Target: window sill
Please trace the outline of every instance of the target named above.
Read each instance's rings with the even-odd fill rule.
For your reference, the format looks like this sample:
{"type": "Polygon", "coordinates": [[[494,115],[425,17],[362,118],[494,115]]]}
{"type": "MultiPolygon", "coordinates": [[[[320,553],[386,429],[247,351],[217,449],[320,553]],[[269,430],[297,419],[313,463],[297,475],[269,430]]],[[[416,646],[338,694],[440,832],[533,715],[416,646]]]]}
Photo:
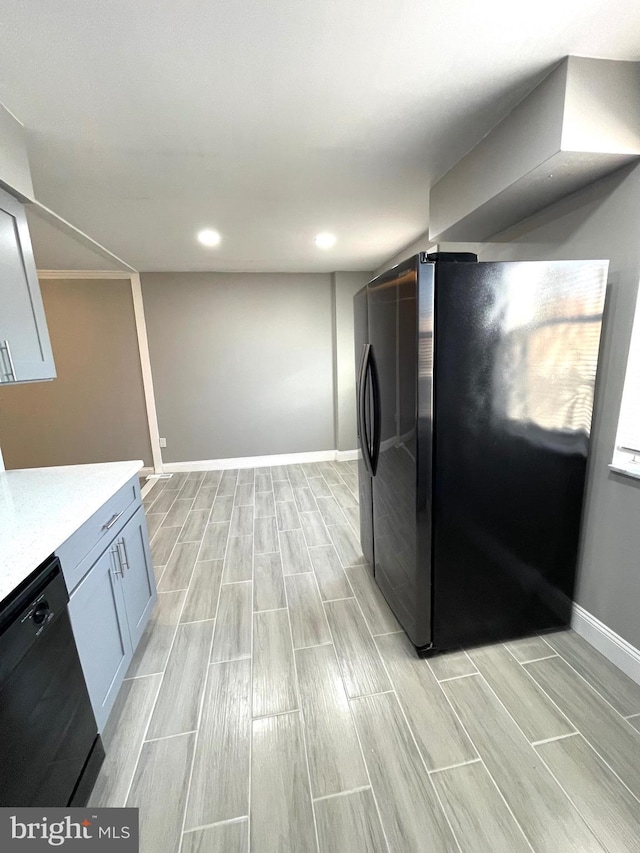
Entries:
{"type": "Polygon", "coordinates": [[[631,455],[625,452],[615,451],[612,463],[608,466],[610,470],[620,474],[628,476],[636,479],[640,479],[640,454],[637,455],[638,462],[631,462],[631,455]]]}

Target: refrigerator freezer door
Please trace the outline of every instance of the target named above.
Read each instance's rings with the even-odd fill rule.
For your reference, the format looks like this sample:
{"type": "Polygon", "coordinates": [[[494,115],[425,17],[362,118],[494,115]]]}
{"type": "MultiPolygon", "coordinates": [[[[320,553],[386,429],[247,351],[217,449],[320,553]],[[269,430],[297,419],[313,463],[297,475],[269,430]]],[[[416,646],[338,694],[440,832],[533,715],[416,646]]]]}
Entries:
{"type": "Polygon", "coordinates": [[[421,289],[432,296],[418,307],[418,261],[415,257],[369,284],[369,341],[371,345],[373,366],[372,379],[379,402],[376,448],[379,452],[373,486],[375,579],[405,630],[416,646],[427,646],[430,642],[430,596],[431,588],[430,527],[418,529],[418,517],[430,513],[430,484],[425,482],[418,489],[418,467],[423,466],[430,472],[430,401],[424,401],[428,410],[421,426],[420,447],[418,439],[418,382],[431,389],[431,376],[425,377],[431,366],[421,361],[419,353],[423,327],[433,328],[433,264],[421,264],[421,289]],[[418,317],[423,310],[431,314],[431,320],[418,317]]]}
{"type": "Polygon", "coordinates": [[[362,446],[362,408],[366,418],[369,414],[371,406],[370,395],[363,383],[366,364],[364,356],[368,344],[367,287],[357,292],[354,297],[354,321],[356,380],[356,398],[358,409],[357,423],[358,427],[358,449],[359,453],[358,464],[360,529],[361,549],[369,565],[373,568],[374,560],[372,489],[371,477],[367,465],[364,460],[364,455],[367,451],[362,446]],[[363,406],[360,408],[361,394],[363,406]]]}
{"type": "Polygon", "coordinates": [[[436,283],[434,489],[434,644],[440,648],[494,641],[564,625],[570,622],[598,351],[607,272],[606,261],[455,264],[437,264],[436,283]]]}

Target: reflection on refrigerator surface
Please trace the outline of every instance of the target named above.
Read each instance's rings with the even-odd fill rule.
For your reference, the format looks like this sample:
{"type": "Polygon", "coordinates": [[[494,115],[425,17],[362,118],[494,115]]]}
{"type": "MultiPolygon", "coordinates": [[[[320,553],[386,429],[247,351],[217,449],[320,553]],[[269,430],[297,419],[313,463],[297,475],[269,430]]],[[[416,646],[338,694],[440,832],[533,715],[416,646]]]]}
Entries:
{"type": "Polygon", "coordinates": [[[593,285],[593,271],[586,265],[568,277],[566,269],[548,264],[530,264],[522,281],[522,271],[507,284],[507,293],[500,307],[503,331],[495,365],[493,398],[497,409],[497,419],[533,424],[544,430],[580,432],[587,437],[590,433],[593,398],[602,315],[602,302],[597,289],[593,285]]]}

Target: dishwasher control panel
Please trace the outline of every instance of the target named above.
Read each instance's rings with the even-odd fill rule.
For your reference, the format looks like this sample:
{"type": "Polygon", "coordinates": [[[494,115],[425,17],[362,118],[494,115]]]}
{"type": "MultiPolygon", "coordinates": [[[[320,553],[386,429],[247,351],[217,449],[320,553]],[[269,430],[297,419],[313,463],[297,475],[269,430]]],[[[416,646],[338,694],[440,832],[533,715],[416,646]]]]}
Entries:
{"type": "Polygon", "coordinates": [[[68,594],[58,559],[53,558],[40,567],[7,601],[3,602],[0,612],[0,682],[9,674],[31,647],[46,632],[48,627],[66,607],[68,602],[68,594]]]}

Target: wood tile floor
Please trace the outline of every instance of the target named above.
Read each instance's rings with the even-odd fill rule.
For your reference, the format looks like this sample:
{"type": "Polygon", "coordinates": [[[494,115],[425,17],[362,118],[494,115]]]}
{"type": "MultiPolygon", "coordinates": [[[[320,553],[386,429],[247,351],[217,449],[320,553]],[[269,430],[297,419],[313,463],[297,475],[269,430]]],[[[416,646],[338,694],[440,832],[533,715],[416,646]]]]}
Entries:
{"type": "Polygon", "coordinates": [[[160,597],[104,735],[108,756],[92,796],[92,805],[140,807],[142,853],[330,853],[534,851],[546,852],[640,851],[640,689],[571,631],[419,660],[372,581],[358,546],[357,481],[355,463],[323,463],[249,470],[183,474],[158,483],[145,499],[160,597]]]}

